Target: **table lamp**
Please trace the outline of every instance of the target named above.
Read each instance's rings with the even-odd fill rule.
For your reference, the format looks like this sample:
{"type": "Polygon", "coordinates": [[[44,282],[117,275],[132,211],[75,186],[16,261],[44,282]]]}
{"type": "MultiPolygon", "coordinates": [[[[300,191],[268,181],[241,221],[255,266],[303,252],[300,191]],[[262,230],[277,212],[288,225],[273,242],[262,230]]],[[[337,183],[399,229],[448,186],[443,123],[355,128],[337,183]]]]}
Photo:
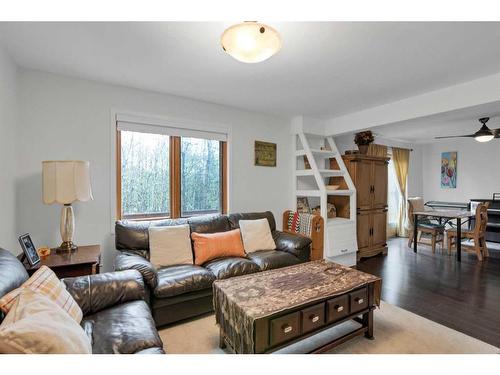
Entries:
{"type": "Polygon", "coordinates": [[[60,230],[62,242],[57,251],[64,252],[68,252],[76,250],[77,246],[73,243],[73,238],[75,227],[74,212],[71,204],[76,201],[86,201],[93,200],[90,180],[89,161],[42,161],[43,191],[43,200],[44,204],[51,204],[58,203],[64,205],[61,212],[60,230]]]}

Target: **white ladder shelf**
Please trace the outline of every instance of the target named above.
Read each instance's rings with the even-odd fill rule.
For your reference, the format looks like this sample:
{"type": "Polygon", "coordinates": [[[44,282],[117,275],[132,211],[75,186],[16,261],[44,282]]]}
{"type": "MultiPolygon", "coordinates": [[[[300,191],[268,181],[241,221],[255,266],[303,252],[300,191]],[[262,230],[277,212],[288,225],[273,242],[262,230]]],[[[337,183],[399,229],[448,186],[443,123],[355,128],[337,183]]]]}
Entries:
{"type": "Polygon", "coordinates": [[[294,181],[295,199],[302,197],[319,197],[320,205],[320,212],[325,221],[324,257],[337,262],[351,266],[356,264],[357,241],[356,236],[356,190],[348,171],[332,136],[306,133],[299,131],[295,134],[294,181]],[[349,196],[349,218],[327,219],[328,196],[349,196]],[[342,177],[348,189],[336,190],[327,189],[325,179],[332,177],[342,177]],[[314,177],[316,188],[300,186],[300,179],[306,177],[314,177]],[[297,160],[302,156],[306,156],[311,169],[300,168],[297,160]],[[335,158],[339,169],[335,170],[329,169],[329,162],[330,158],[335,158]]]}

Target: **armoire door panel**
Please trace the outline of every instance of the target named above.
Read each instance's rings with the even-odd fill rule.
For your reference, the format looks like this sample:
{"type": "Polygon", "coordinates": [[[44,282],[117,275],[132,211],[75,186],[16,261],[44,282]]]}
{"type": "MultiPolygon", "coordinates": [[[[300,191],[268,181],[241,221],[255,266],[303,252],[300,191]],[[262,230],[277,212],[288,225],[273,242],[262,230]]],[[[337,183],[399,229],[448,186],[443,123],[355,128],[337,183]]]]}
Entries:
{"type": "Polygon", "coordinates": [[[362,249],[370,247],[371,243],[371,212],[359,212],[357,215],[357,228],[358,248],[361,252],[362,249]]]}
{"type": "Polygon", "coordinates": [[[372,237],[372,247],[380,247],[385,245],[387,241],[387,210],[378,210],[372,212],[372,226],[373,230],[372,237]]]}
{"type": "Polygon", "coordinates": [[[357,208],[361,210],[371,209],[372,205],[372,175],[373,171],[372,166],[373,162],[369,160],[362,160],[356,162],[356,183],[357,195],[357,208]]]}

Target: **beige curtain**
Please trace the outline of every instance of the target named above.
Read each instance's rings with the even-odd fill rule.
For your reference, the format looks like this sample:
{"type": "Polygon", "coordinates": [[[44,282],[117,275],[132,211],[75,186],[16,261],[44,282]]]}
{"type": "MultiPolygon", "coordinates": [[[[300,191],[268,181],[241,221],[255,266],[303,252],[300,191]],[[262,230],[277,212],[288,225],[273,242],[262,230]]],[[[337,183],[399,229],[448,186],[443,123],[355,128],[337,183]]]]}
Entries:
{"type": "Polygon", "coordinates": [[[398,148],[392,148],[392,157],[398,182],[402,196],[402,203],[400,207],[399,217],[397,231],[398,236],[405,237],[408,235],[407,226],[406,228],[407,218],[407,181],[409,165],[409,160],[410,150],[406,149],[398,148]]]}
{"type": "Polygon", "coordinates": [[[381,157],[387,157],[388,155],[388,150],[387,146],[375,144],[371,143],[368,148],[367,155],[381,157]]]}

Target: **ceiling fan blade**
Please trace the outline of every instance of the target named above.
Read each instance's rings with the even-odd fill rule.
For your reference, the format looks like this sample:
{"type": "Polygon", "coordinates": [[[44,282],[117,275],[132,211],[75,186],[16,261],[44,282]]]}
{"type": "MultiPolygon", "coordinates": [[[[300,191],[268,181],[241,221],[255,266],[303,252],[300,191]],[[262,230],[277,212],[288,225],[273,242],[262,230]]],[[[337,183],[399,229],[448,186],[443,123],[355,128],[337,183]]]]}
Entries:
{"type": "Polygon", "coordinates": [[[500,128],[496,129],[492,129],[492,131],[494,135],[495,138],[500,138],[500,128]]]}
{"type": "Polygon", "coordinates": [[[475,137],[475,134],[468,134],[470,135],[465,135],[449,136],[445,136],[435,137],[435,139],[445,139],[452,138],[469,137],[475,137]]]}

